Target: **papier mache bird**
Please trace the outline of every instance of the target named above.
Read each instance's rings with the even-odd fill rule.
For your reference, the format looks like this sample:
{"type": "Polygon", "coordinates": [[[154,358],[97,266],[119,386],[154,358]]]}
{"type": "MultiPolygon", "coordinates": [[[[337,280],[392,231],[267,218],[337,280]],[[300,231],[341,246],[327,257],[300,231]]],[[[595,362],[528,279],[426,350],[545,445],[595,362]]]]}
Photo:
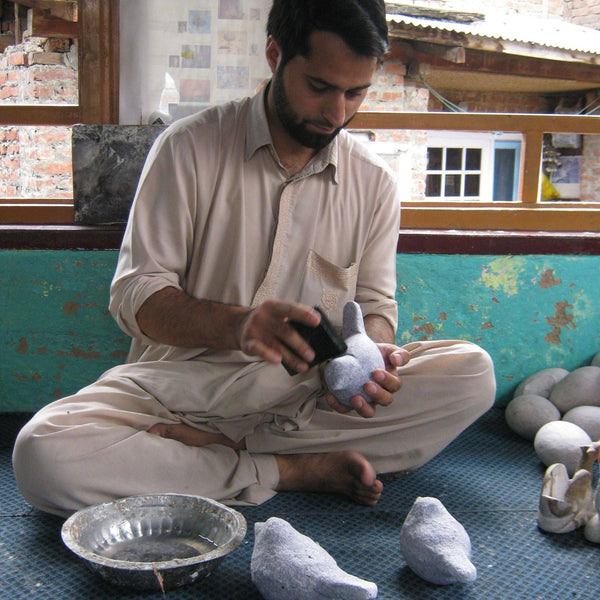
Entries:
{"type": "Polygon", "coordinates": [[[331,360],[324,368],[324,378],[329,389],[340,403],[350,406],[350,399],[356,395],[361,395],[368,403],[373,401],[364,393],[363,386],[372,379],[372,374],[375,369],[385,369],[385,364],[381,352],[377,345],[366,333],[362,311],[358,303],[352,301],[345,304],[343,312],[342,335],[348,349],[340,356],[331,360]]]}

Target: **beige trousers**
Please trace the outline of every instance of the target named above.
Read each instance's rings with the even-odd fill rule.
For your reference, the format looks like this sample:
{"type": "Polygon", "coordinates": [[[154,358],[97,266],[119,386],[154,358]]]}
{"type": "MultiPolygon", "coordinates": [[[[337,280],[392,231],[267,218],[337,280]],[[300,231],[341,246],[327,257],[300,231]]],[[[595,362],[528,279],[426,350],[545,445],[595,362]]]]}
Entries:
{"type": "Polygon", "coordinates": [[[200,361],[125,364],[105,373],[99,380],[76,394],[43,407],[18,435],[12,463],[19,488],[26,499],[41,510],[65,516],[82,507],[134,494],[169,492],[207,496],[231,504],[258,504],[273,496],[280,477],[274,455],[282,453],[320,453],[352,448],[366,455],[378,473],[412,470],[429,461],[494,403],[495,381],[492,362],[488,354],[476,345],[461,341],[431,341],[408,344],[411,361],[399,370],[403,385],[390,406],[377,408],[376,416],[367,420],[354,413],[340,414],[327,407],[319,377],[314,374],[290,377],[282,367],[253,362],[242,370],[200,361]],[[216,444],[196,448],[146,432],[156,422],[186,423],[204,430],[224,432],[233,439],[245,439],[247,449],[241,452],[216,444]]]}

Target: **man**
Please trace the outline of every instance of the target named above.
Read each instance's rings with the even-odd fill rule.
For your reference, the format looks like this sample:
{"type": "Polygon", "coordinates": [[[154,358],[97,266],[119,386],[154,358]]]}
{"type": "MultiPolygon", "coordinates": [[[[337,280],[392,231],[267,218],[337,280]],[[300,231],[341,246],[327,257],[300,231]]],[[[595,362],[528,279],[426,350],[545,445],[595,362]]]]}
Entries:
{"type": "Polygon", "coordinates": [[[26,499],[43,510],[64,515],[86,505],[137,493],[168,492],[200,494],[230,503],[261,503],[283,489],[340,492],[365,505],[375,505],[384,487],[376,474],[417,468],[436,454],[493,403],[495,387],[491,360],[478,346],[463,342],[422,342],[400,348],[393,344],[397,319],[395,262],[400,210],[396,184],[387,166],[342,130],[361,105],[388,44],[384,4],[381,0],[275,0],[268,19],[266,57],[274,77],[257,96],[210,109],[174,124],[154,145],[142,174],[126,231],[112,287],[110,308],[122,329],[133,338],[128,363],[111,369],[94,384],[41,410],[18,436],[13,459],[17,481],[26,499]],[[292,329],[291,320],[315,327],[321,318],[312,306],[319,305],[339,328],[344,304],[353,299],[361,305],[368,335],[379,344],[387,368],[374,371],[364,389],[371,401],[356,395],[348,408],[325,390],[318,367],[308,368],[315,351],[292,329]],[[299,372],[290,377],[281,362],[299,372]]]}

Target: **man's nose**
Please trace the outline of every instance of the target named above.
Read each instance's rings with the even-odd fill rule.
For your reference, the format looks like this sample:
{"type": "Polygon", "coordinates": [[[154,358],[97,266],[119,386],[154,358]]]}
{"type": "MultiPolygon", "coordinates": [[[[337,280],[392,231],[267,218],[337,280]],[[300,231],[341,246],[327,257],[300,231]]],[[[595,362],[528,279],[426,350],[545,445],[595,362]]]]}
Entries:
{"type": "Polygon", "coordinates": [[[336,91],[329,96],[323,115],[332,126],[336,128],[340,127],[345,123],[346,115],[346,100],[345,95],[341,92],[336,91]]]}

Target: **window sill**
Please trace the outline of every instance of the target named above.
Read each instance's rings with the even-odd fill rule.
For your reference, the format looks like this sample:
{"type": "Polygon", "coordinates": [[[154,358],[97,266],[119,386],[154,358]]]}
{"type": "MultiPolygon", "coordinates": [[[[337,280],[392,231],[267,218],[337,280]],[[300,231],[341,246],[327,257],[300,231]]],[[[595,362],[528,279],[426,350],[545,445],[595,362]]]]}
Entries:
{"type": "MultiPolygon", "coordinates": [[[[565,233],[526,231],[501,231],[402,229],[399,236],[397,248],[397,253],[452,254],[542,254],[583,255],[600,255],[600,235],[596,233],[565,233]]],[[[98,226],[92,227],[69,225],[6,225],[0,227],[0,249],[31,250],[117,250],[120,246],[124,229],[123,225],[98,226]]]]}

